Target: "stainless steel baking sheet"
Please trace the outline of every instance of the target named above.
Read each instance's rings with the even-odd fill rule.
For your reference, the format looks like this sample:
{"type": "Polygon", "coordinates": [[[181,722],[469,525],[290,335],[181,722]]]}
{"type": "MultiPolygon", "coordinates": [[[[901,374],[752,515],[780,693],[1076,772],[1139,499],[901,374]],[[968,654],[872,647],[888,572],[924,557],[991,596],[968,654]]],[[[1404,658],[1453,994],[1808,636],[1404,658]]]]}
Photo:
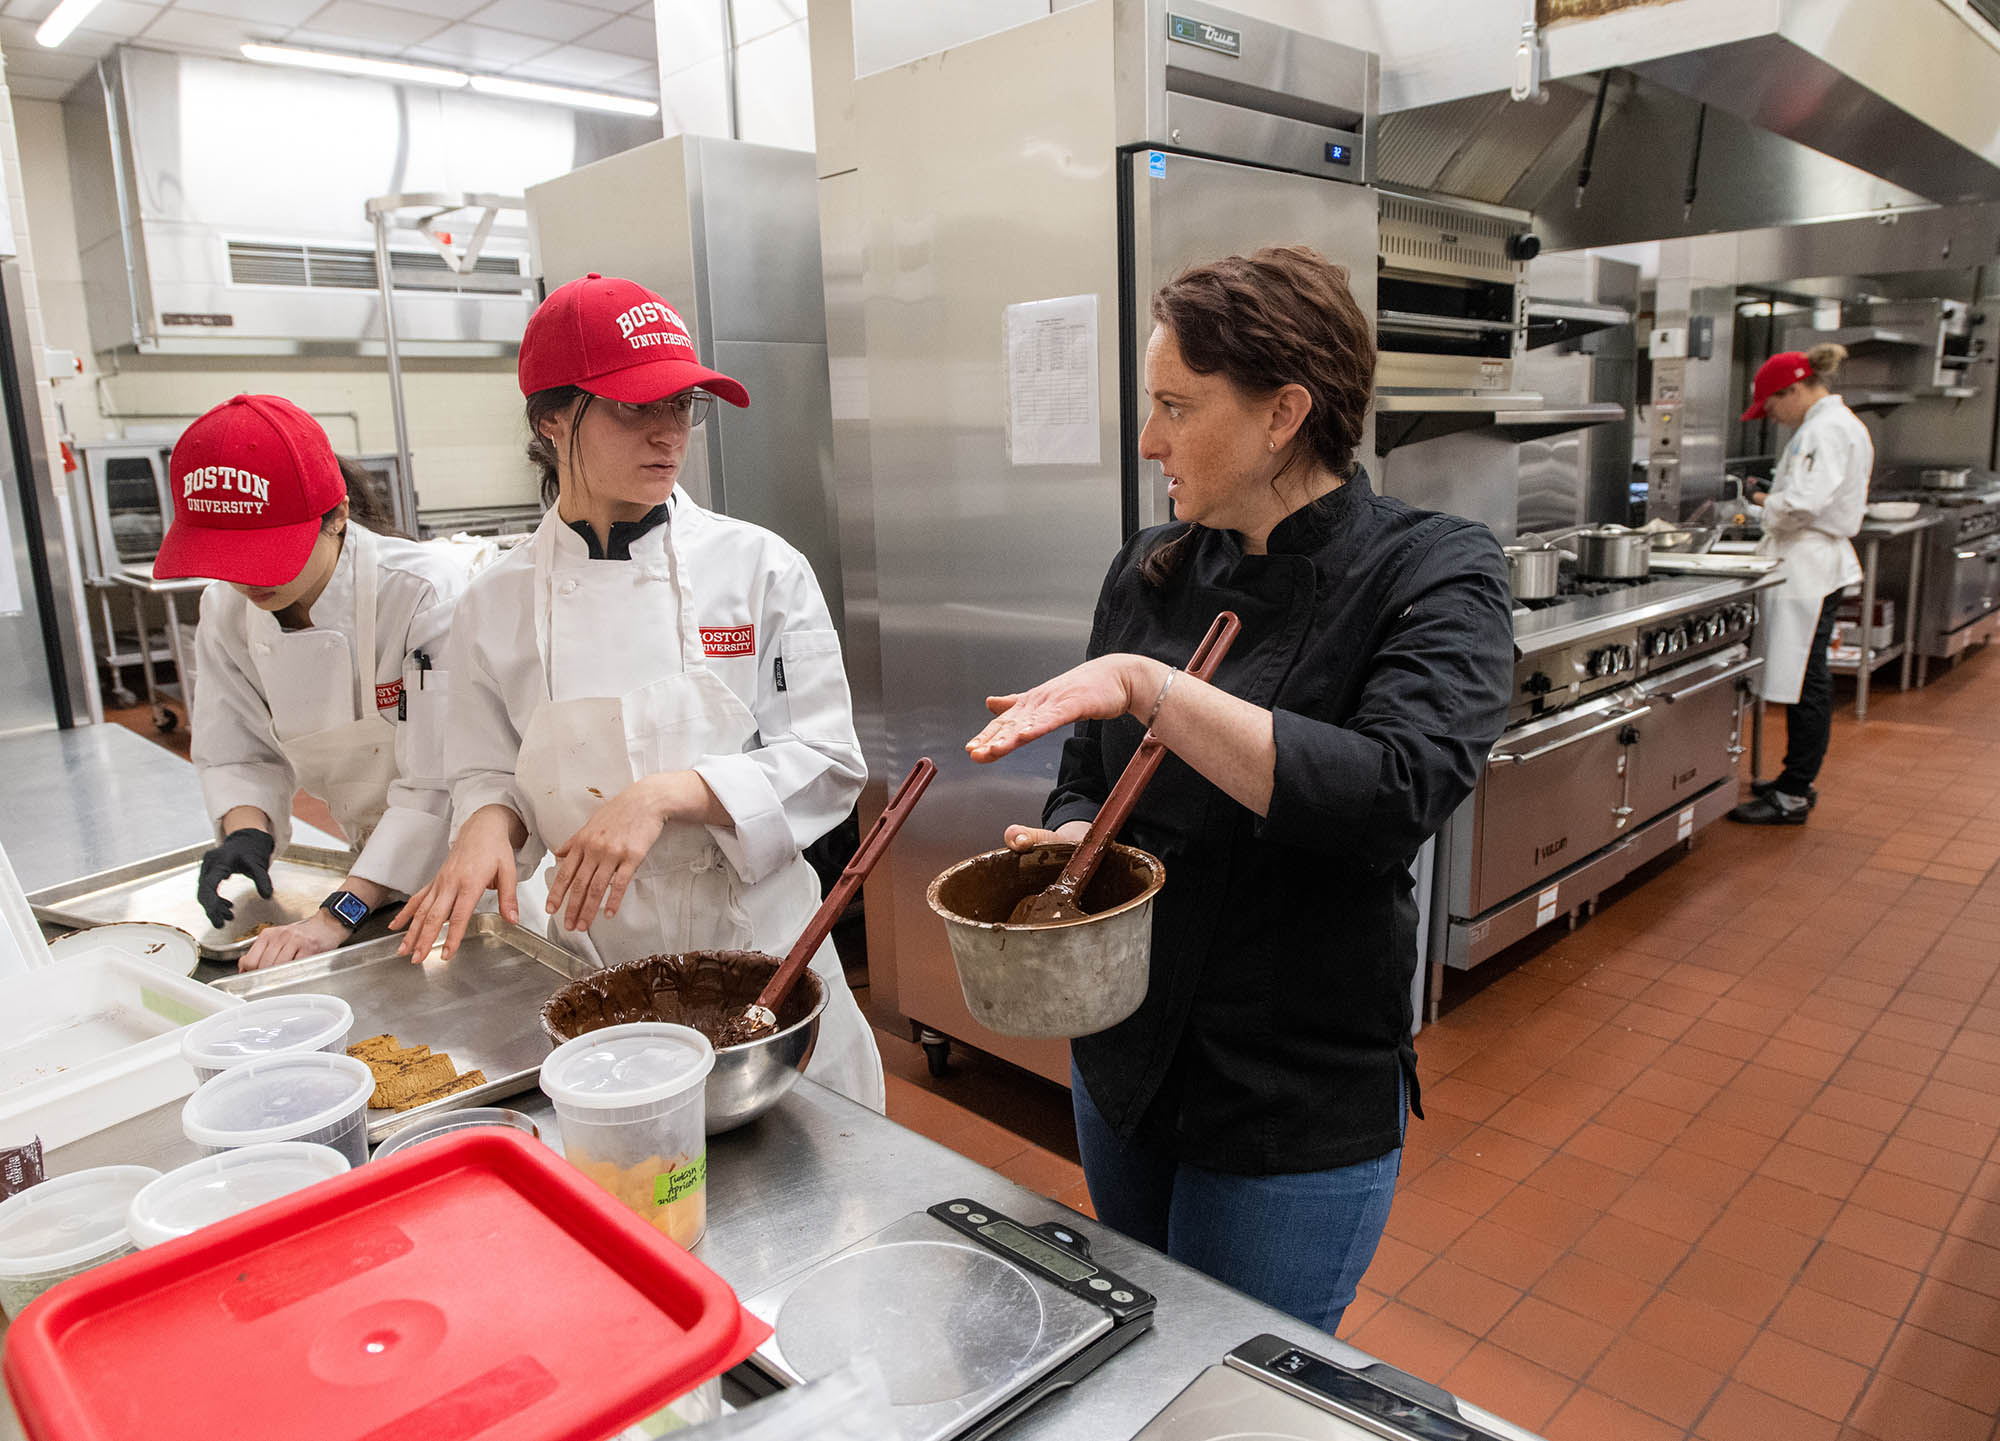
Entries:
{"type": "Polygon", "coordinates": [[[346,1000],[355,1014],[351,1041],[392,1032],[403,1046],[428,1045],[434,1053],[448,1053],[459,1073],[483,1070],[487,1083],[404,1111],[370,1110],[368,1136],[372,1144],[410,1120],[438,1111],[485,1103],[533,1088],[550,1046],[537,1021],[541,1004],[563,984],[595,967],[536,933],[489,914],[474,915],[458,953],[447,963],[436,949],[420,966],[397,954],[400,936],[350,946],[284,965],[216,981],[215,988],[247,999],[296,992],[331,994],[346,1000]]]}
{"type": "MultiPolygon", "coordinates": [[[[247,951],[258,929],[308,918],[347,874],[353,852],[294,844],[275,856],[270,870],[274,896],[264,900],[247,878],[235,875],[224,882],[221,893],[235,904],[231,921],[221,928],[211,927],[196,897],[199,865],[209,846],[204,843],[39,890],[28,897],[38,920],[75,929],[114,922],[145,921],[174,925],[195,937],[204,956],[216,960],[235,960],[247,951]]],[[[369,918],[355,934],[356,941],[386,934],[392,911],[369,918]]]]}

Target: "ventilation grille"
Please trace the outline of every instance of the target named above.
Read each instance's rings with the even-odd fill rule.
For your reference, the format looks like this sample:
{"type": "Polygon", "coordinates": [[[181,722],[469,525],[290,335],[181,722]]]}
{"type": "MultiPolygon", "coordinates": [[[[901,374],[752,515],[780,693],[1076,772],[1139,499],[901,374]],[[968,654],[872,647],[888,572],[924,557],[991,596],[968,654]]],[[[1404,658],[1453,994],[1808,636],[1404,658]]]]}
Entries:
{"type": "Polygon", "coordinates": [[[1518,268],[1506,255],[1506,242],[1521,226],[1505,217],[1491,216],[1382,194],[1379,200],[1379,251],[1385,262],[1423,269],[1446,267],[1511,284],[1518,268]]]}
{"type": "MultiPolygon", "coordinates": [[[[315,246],[241,241],[226,243],[232,284],[322,289],[378,290],[376,258],[372,248],[315,246]]],[[[392,275],[418,272],[448,275],[450,268],[441,254],[428,250],[396,249],[391,251],[392,275]]],[[[473,274],[518,277],[523,273],[520,256],[484,254],[472,265],[473,274]]],[[[395,288],[434,290],[437,286],[399,286],[395,288]]]]}

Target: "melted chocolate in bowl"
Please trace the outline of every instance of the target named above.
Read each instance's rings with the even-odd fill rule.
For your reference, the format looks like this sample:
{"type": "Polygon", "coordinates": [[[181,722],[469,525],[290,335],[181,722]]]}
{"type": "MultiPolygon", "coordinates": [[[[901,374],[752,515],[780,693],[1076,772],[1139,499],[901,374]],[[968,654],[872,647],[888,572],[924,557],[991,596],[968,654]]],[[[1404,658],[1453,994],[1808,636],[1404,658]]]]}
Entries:
{"type": "MultiPolygon", "coordinates": [[[[742,1012],[755,1001],[781,963],[779,958],[752,951],[704,951],[649,957],[602,970],[571,982],[549,998],[541,1010],[541,1026],[554,1045],[610,1025],[651,1021],[675,1023],[699,1029],[718,1050],[768,1038],[778,1032],[760,1030],[745,1020],[742,1012]]],[[[808,968],[777,1012],[777,1031],[807,1020],[821,1002],[821,982],[808,968]]]]}
{"type": "MultiPolygon", "coordinates": [[[[1020,853],[994,852],[968,861],[939,877],[934,901],[953,915],[974,923],[1008,925],[1016,905],[1052,885],[1060,876],[1075,846],[1070,842],[1041,845],[1020,853]]],[[[1120,844],[1108,847],[1098,869],[1078,900],[1086,919],[1140,898],[1152,887],[1153,873],[1145,853],[1120,844]]],[[[1010,929],[1047,929],[1047,925],[1020,925],[1010,929]]],[[[1073,919],[1056,926],[1079,924],[1073,919]]]]}

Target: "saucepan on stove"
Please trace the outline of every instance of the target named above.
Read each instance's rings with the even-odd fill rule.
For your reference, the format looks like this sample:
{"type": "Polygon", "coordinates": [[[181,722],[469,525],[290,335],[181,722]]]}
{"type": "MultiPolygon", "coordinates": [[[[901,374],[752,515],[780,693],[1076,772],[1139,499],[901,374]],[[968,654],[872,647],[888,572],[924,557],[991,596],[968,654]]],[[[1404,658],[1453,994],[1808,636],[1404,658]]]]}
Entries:
{"type": "Polygon", "coordinates": [[[1504,547],[1509,567],[1510,583],[1513,599],[1520,601],[1548,599],[1558,593],[1562,552],[1548,546],[1523,544],[1504,547]]]}
{"type": "Polygon", "coordinates": [[[1580,528],[1566,538],[1576,558],[1578,577],[1588,580],[1621,580],[1643,578],[1649,571],[1652,535],[1615,525],[1580,528]]]}
{"type": "Polygon", "coordinates": [[[1927,468],[1920,471],[1920,484],[1925,490],[1963,490],[1971,488],[1972,471],[1966,468],[1927,468]]]}

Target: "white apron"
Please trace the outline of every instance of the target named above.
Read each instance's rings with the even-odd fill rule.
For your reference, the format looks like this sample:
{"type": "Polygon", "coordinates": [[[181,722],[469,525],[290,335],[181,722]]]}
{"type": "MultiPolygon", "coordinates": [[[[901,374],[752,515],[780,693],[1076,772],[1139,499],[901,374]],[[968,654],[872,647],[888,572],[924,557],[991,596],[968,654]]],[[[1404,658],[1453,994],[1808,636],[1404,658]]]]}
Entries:
{"type": "MultiPolygon", "coordinates": [[[[1862,579],[1858,559],[1849,540],[1809,528],[1776,534],[1767,530],[1758,543],[1758,554],[1781,558],[1783,583],[1760,598],[1760,622],[1752,649],[1766,661],[1755,682],[1764,700],[1785,705],[1797,702],[1824,598],[1862,579]]],[[[1795,434],[1782,456],[1771,488],[1774,492],[1784,485],[1795,462],[1799,437],[1795,434]]]]}
{"type": "Polygon", "coordinates": [[[348,845],[359,852],[386,810],[388,787],[398,774],[395,725],[382,718],[375,703],[377,576],[375,537],[362,526],[349,525],[344,543],[352,549],[356,638],[353,654],[341,632],[328,627],[287,634],[272,615],[250,606],[245,613],[246,639],[271,709],[274,739],[292,769],[297,786],[326,804],[348,845]]]}
{"type": "MultiPolygon", "coordinates": [[[[528,822],[551,852],[568,841],[601,804],[645,775],[692,769],[702,758],[750,750],[758,732],[753,714],[707,665],[695,619],[692,590],[671,521],[665,537],[666,571],[644,561],[597,563],[555,574],[557,515],[551,510],[533,538],[535,635],[547,696],[529,721],[516,764],[516,786],[529,811],[528,822]],[[557,648],[556,608],[561,607],[564,632],[600,638],[601,644],[557,648]],[[676,616],[671,637],[652,621],[663,612],[669,586],[676,616]]],[[[550,937],[602,965],[654,954],[706,949],[753,949],[782,957],[805,927],[820,901],[817,877],[802,855],[767,880],[746,886],[701,824],[670,821],[635,872],[616,916],[599,912],[588,933],[563,929],[560,915],[549,918],[550,937]]],[[[810,961],[829,997],[806,1076],[880,1112],[885,1107],[885,1086],[878,1052],[829,939],[810,961]]],[[[552,885],[557,862],[552,853],[543,880],[552,885]]]]}

